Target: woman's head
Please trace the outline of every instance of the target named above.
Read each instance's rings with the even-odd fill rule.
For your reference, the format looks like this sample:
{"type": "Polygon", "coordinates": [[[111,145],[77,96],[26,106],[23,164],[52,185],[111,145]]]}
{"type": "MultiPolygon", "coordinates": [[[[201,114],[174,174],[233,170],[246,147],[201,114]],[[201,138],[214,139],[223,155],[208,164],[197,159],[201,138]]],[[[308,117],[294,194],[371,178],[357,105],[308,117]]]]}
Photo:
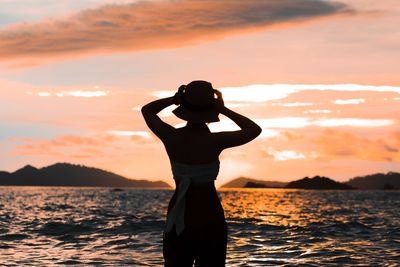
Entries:
{"type": "Polygon", "coordinates": [[[185,86],[181,87],[182,91],[180,102],[180,106],[173,111],[176,116],[184,120],[191,122],[214,122],[219,121],[218,113],[215,107],[215,90],[209,82],[200,80],[196,80],[191,82],[185,86]]]}

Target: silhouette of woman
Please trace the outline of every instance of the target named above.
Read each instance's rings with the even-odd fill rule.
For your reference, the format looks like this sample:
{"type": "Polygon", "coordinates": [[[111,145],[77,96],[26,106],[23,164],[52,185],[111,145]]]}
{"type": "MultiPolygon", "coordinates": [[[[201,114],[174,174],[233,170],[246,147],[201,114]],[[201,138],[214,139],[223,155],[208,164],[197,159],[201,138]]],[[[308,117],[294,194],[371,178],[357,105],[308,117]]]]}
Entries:
{"type": "Polygon", "coordinates": [[[163,254],[166,267],[180,267],[193,266],[193,261],[197,267],[214,267],[225,266],[227,238],[227,226],[225,221],[224,212],[214,185],[219,169],[219,154],[226,148],[242,145],[256,138],[261,132],[261,128],[251,120],[225,107],[221,92],[215,90],[209,82],[203,81],[193,81],[186,86],[182,85],[174,96],[150,102],[141,109],[147,125],[163,143],[169,156],[176,188],[168,207],[167,218],[163,239],[163,254]],[[241,129],[237,131],[211,133],[206,123],[219,121],[218,114],[222,114],[234,121],[241,129]],[[173,112],[177,117],[187,121],[186,126],[177,129],[162,121],[156,114],[172,104],[179,105],[173,112]]]}

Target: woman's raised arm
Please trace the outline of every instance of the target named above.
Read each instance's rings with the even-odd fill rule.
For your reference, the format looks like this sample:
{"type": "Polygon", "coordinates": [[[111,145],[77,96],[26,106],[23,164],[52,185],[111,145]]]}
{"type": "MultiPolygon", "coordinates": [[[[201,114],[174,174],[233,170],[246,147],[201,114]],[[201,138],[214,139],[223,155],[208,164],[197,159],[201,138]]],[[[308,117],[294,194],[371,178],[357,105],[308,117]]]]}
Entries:
{"type": "Polygon", "coordinates": [[[238,146],[246,143],[256,138],[262,131],[261,127],[254,122],[250,119],[225,107],[222,97],[222,94],[216,90],[216,93],[218,97],[217,102],[218,109],[219,113],[224,115],[236,123],[241,129],[237,131],[229,131],[221,132],[216,134],[217,140],[223,149],[230,147],[238,146]]]}
{"type": "Polygon", "coordinates": [[[155,135],[163,141],[170,135],[173,134],[174,127],[162,121],[157,114],[162,110],[170,105],[174,104],[174,97],[168,97],[162,99],[156,100],[149,103],[142,107],[141,111],[147,125],[155,135]]]}

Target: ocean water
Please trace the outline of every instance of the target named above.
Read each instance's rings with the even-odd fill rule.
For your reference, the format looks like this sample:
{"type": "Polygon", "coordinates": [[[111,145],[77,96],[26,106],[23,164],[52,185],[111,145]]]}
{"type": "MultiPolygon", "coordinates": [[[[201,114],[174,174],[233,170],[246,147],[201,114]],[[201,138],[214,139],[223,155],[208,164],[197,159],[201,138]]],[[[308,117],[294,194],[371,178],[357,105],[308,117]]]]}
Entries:
{"type": "MultiPolygon", "coordinates": [[[[227,266],[400,266],[400,191],[311,191],[276,189],[240,189],[219,191],[228,224],[228,243],[227,266]]],[[[125,266],[162,266],[162,234],[167,206],[173,190],[125,189],[121,191],[108,188],[0,187],[0,266],[43,266],[70,265],[125,266]]]]}

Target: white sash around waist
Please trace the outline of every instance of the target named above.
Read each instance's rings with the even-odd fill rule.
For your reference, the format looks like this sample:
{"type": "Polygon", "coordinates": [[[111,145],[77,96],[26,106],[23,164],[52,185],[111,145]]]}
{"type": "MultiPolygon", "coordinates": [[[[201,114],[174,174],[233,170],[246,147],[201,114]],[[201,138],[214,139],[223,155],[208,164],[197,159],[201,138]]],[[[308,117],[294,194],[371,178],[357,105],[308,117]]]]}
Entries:
{"type": "Polygon", "coordinates": [[[211,182],[215,180],[218,174],[219,170],[219,160],[211,163],[206,164],[202,164],[190,165],[177,162],[171,160],[171,166],[173,174],[173,177],[176,182],[178,189],[176,199],[174,205],[168,214],[166,224],[165,231],[163,232],[167,233],[171,231],[174,225],[178,236],[181,234],[185,227],[184,220],[184,216],[186,200],[186,193],[191,183],[196,183],[211,182]]]}

